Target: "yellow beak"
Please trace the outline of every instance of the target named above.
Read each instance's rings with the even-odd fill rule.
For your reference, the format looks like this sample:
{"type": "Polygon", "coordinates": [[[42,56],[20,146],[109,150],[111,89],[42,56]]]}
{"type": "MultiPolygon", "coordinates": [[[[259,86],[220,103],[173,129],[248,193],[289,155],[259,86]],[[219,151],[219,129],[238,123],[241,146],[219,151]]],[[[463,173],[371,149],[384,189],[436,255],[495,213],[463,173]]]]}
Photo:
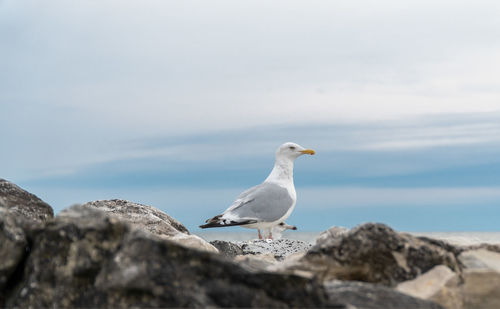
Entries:
{"type": "Polygon", "coordinates": [[[304,154],[314,155],[315,153],[315,151],[311,149],[307,149],[300,151],[300,152],[304,154]]]}

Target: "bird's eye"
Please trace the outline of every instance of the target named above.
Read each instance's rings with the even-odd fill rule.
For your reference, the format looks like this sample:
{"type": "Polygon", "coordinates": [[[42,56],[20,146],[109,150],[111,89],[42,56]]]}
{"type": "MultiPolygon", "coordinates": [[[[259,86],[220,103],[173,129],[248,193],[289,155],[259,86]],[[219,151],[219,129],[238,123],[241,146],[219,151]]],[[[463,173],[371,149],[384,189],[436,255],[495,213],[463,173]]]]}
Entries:
{"type": "Polygon", "coordinates": [[[297,148],[294,146],[289,146],[289,149],[294,150],[297,148]]]}

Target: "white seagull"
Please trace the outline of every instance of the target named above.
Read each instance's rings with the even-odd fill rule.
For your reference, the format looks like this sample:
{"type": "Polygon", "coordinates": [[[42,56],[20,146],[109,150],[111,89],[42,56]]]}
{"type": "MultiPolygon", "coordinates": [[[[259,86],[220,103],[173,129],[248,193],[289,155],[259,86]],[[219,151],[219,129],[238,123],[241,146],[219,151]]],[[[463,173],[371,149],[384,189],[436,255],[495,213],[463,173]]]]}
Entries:
{"type": "Polygon", "coordinates": [[[272,228],[283,222],[289,217],[295,206],[296,202],[296,193],[293,180],[293,168],[295,159],[304,154],[314,155],[315,151],[311,149],[306,149],[299,145],[294,143],[289,142],[280,146],[276,152],[276,158],[274,167],[269,175],[264,182],[247,190],[240,194],[230,207],[221,214],[210,219],[206,220],[206,224],[199,226],[202,228],[223,227],[239,225],[248,228],[258,229],[259,239],[263,239],[259,229],[269,230],[269,235],[265,236],[272,240],[272,228]]]}

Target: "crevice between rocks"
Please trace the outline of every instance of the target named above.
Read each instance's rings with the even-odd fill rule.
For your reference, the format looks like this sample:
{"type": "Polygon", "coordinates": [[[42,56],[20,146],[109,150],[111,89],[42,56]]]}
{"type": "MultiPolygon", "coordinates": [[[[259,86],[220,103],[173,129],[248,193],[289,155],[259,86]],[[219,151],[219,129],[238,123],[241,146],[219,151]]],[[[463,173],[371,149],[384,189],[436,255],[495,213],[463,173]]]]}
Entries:
{"type": "Polygon", "coordinates": [[[24,271],[28,260],[30,256],[32,251],[33,239],[27,236],[26,239],[27,243],[25,247],[25,251],[15,269],[10,276],[5,286],[4,292],[0,293],[0,308],[6,308],[6,304],[7,300],[11,298],[11,296],[15,294],[21,288],[20,284],[22,283],[24,276],[24,271]]]}

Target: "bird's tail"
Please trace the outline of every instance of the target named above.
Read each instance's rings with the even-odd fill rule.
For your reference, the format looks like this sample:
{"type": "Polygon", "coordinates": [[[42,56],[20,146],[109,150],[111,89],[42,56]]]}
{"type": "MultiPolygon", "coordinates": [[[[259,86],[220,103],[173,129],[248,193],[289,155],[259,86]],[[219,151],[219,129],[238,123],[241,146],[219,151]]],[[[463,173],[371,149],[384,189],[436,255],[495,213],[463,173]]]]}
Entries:
{"type": "Polygon", "coordinates": [[[222,218],[222,215],[218,215],[210,219],[206,220],[206,224],[198,226],[203,229],[206,228],[223,227],[234,226],[250,224],[255,223],[258,221],[256,220],[249,219],[240,221],[234,221],[222,218]]]}

